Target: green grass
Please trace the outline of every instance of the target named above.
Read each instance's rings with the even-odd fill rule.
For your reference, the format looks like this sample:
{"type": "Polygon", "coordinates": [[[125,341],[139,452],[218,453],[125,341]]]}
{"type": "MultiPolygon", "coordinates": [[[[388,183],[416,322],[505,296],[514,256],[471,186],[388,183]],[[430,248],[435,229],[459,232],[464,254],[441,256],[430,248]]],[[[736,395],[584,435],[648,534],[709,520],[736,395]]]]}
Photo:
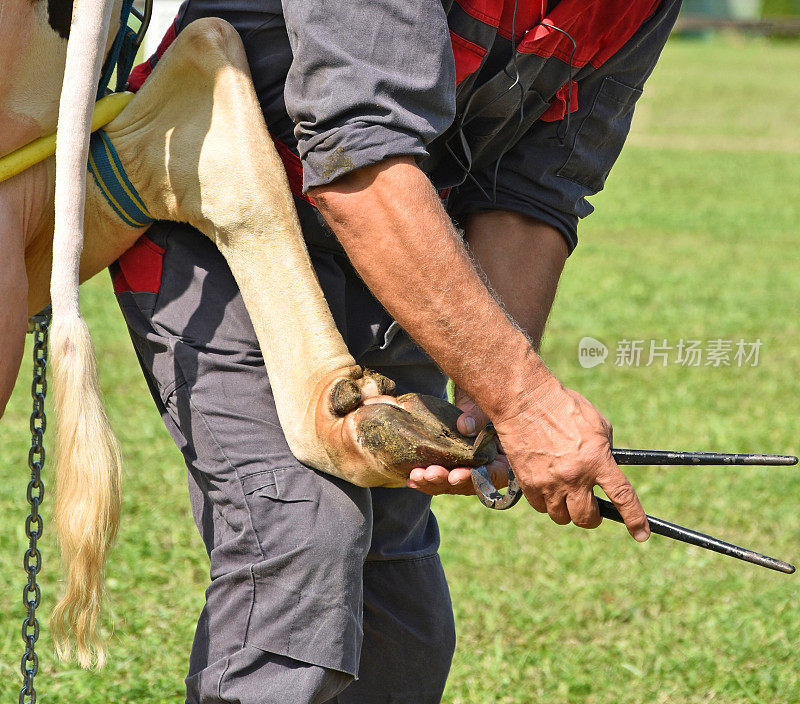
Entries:
{"type": "MultiPolygon", "coordinates": [[[[593,200],[598,211],[582,225],[580,249],[569,260],[542,353],[561,380],[584,393],[613,421],[618,446],[797,452],[800,403],[799,256],[794,246],[800,214],[800,123],[798,119],[800,55],[795,44],[727,40],[670,43],[645,93],[630,140],[603,193],[593,200]],[[762,339],[760,365],[753,368],[616,367],[613,363],[618,339],[762,339]],[[586,371],[577,362],[576,345],[585,334],[606,342],[611,354],[607,364],[586,371]]],[[[436,499],[460,640],[444,701],[450,704],[502,704],[787,703],[800,701],[798,580],[659,538],[635,545],[621,526],[609,522],[594,532],[559,527],[522,505],[505,515],[486,511],[473,499],[436,499]]],[[[202,604],[208,562],[191,520],[182,462],[152,405],[104,274],[84,287],[83,302],[100,353],[102,382],[126,460],[124,524],[108,575],[114,625],[110,664],[100,674],[55,662],[47,627],[41,635],[40,702],[180,702],[194,622],[202,604]]],[[[785,469],[650,469],[629,471],[648,511],[781,557],[800,559],[800,473],[785,469]]],[[[27,359],[0,436],[0,698],[15,702],[19,686],[23,529],[25,506],[29,364],[27,359]]],[[[50,612],[58,588],[56,550],[50,529],[44,535],[43,618],[50,612]]],[[[50,515],[52,490],[43,509],[50,515]]]]}

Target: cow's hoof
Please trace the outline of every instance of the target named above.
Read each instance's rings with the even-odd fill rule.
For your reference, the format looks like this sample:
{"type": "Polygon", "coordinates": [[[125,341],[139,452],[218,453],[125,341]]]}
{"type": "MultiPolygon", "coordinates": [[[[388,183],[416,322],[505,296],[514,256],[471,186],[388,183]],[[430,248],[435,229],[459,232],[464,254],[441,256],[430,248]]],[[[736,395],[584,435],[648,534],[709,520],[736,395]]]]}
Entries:
{"type": "Polygon", "coordinates": [[[476,440],[463,435],[456,429],[456,422],[461,413],[458,408],[439,398],[420,394],[405,394],[395,398],[397,405],[379,402],[366,403],[355,411],[355,417],[358,441],[364,449],[381,462],[386,469],[399,476],[407,476],[413,468],[437,465],[450,469],[457,467],[476,467],[491,462],[497,453],[492,433],[483,433],[476,440]]]}

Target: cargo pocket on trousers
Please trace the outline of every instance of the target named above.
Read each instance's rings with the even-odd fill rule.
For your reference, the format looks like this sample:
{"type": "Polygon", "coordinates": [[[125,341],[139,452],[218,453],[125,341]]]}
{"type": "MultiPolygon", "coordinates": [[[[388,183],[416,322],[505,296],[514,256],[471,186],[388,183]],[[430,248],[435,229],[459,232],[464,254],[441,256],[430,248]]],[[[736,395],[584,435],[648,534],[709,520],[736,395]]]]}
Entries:
{"type": "Polygon", "coordinates": [[[317,519],[319,499],[319,479],[312,470],[300,465],[266,470],[243,477],[241,481],[253,528],[257,536],[263,554],[266,560],[301,551],[313,533],[317,519]]]}
{"type": "Polygon", "coordinates": [[[641,90],[624,84],[608,76],[603,81],[589,112],[584,118],[575,136],[571,153],[557,175],[584,186],[594,193],[602,190],[609,172],[620,153],[630,128],[635,103],[642,94],[641,90]]]}
{"type": "Polygon", "coordinates": [[[324,667],[355,674],[361,638],[360,614],[361,582],[361,562],[349,566],[343,563],[351,558],[352,551],[347,545],[347,532],[330,524],[330,499],[326,500],[321,489],[325,478],[301,465],[260,472],[243,478],[242,483],[253,524],[263,551],[263,559],[251,566],[253,598],[245,639],[246,645],[324,667]],[[327,504],[328,516],[323,513],[318,524],[317,517],[327,504]]]}

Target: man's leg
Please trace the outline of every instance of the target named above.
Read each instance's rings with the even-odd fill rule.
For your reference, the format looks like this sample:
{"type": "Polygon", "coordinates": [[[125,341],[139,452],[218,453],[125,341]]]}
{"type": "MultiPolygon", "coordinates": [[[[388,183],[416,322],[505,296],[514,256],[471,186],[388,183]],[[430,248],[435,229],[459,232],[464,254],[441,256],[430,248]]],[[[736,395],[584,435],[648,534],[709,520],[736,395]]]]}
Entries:
{"type": "Polygon", "coordinates": [[[187,678],[187,703],[220,704],[255,702],[259,704],[320,704],[345,687],[353,679],[350,675],[316,666],[246,645],[227,657],[214,663],[200,673],[192,674],[187,678]]]}
{"type": "MultiPolygon", "coordinates": [[[[338,704],[439,704],[455,648],[455,630],[449,590],[438,554],[439,534],[437,522],[430,508],[430,497],[411,489],[372,489],[373,532],[370,550],[364,565],[364,638],[357,680],[331,702],[338,704]]],[[[366,351],[355,350],[359,364],[376,370],[395,381],[400,393],[411,391],[439,396],[444,395],[446,379],[429,357],[417,347],[407,334],[387,317],[388,324],[378,328],[373,342],[366,351]]],[[[350,320],[360,317],[359,305],[350,305],[350,320]]],[[[363,285],[360,281],[351,285],[351,291],[363,285]]],[[[357,326],[351,321],[348,328],[357,326]]]]}
{"type": "MultiPolygon", "coordinates": [[[[372,544],[364,569],[364,638],[358,679],[334,700],[338,704],[371,704],[403,702],[439,703],[449,669],[455,642],[450,596],[438,556],[438,528],[427,498],[418,491],[375,489],[373,493],[374,522],[372,544]]],[[[523,222],[529,229],[492,227],[492,217],[514,221],[516,216],[508,212],[474,216],[468,229],[469,245],[511,312],[539,346],[566,254],[560,235],[542,223],[523,222]],[[530,285],[521,293],[497,274],[515,270],[515,266],[530,274],[530,285]]],[[[396,382],[400,392],[411,391],[442,396],[445,379],[439,370],[395,323],[368,349],[356,357],[361,365],[376,369],[396,382]]]]}
{"type": "Polygon", "coordinates": [[[148,232],[150,239],[124,255],[115,269],[115,287],[154,398],[188,465],[193,514],[210,556],[211,581],[196,632],[187,680],[187,703],[209,704],[218,702],[308,704],[325,701],[343,689],[356,673],[361,639],[362,565],[368,547],[371,523],[370,492],[298,464],[289,450],[279,426],[264,365],[251,325],[227,265],[209,240],[184,225],[158,223],[148,232]]]}
{"type": "Polygon", "coordinates": [[[333,700],[336,704],[436,704],[440,702],[450,667],[455,645],[455,633],[451,603],[443,570],[438,555],[432,555],[424,558],[403,560],[370,560],[364,564],[364,636],[358,678],[333,700]]]}

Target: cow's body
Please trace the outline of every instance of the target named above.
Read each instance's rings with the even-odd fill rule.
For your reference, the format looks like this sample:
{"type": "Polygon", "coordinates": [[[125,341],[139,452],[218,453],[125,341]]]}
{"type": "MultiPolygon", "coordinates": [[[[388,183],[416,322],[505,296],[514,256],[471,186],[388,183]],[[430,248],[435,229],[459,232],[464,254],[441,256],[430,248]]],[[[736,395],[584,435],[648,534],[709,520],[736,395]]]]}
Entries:
{"type": "MultiPolygon", "coordinates": [[[[60,78],[64,72],[71,3],[22,0],[3,0],[0,4],[0,59],[3,69],[0,73],[0,155],[6,154],[36,138],[55,131],[61,90],[60,78]]],[[[26,318],[42,309],[48,303],[54,227],[55,160],[51,158],[0,184],[0,243],[11,255],[4,263],[2,299],[16,303],[0,312],[0,355],[11,362],[0,367],[0,416],[11,392],[24,343],[26,318]],[[27,301],[23,311],[18,304],[23,296],[27,301]]],[[[88,278],[108,263],[108,256],[117,256],[133,243],[138,235],[119,221],[96,190],[95,183],[89,183],[86,211],[86,237],[81,265],[82,278],[88,278]]]]}
{"type": "Polygon", "coordinates": [[[4,61],[0,79],[0,154],[5,154],[37,137],[55,131],[61,85],[60,80],[53,80],[54,75],[63,75],[66,53],[66,40],[52,27],[47,3],[28,0],[4,0],[0,5],[0,44],[4,61]]]}

